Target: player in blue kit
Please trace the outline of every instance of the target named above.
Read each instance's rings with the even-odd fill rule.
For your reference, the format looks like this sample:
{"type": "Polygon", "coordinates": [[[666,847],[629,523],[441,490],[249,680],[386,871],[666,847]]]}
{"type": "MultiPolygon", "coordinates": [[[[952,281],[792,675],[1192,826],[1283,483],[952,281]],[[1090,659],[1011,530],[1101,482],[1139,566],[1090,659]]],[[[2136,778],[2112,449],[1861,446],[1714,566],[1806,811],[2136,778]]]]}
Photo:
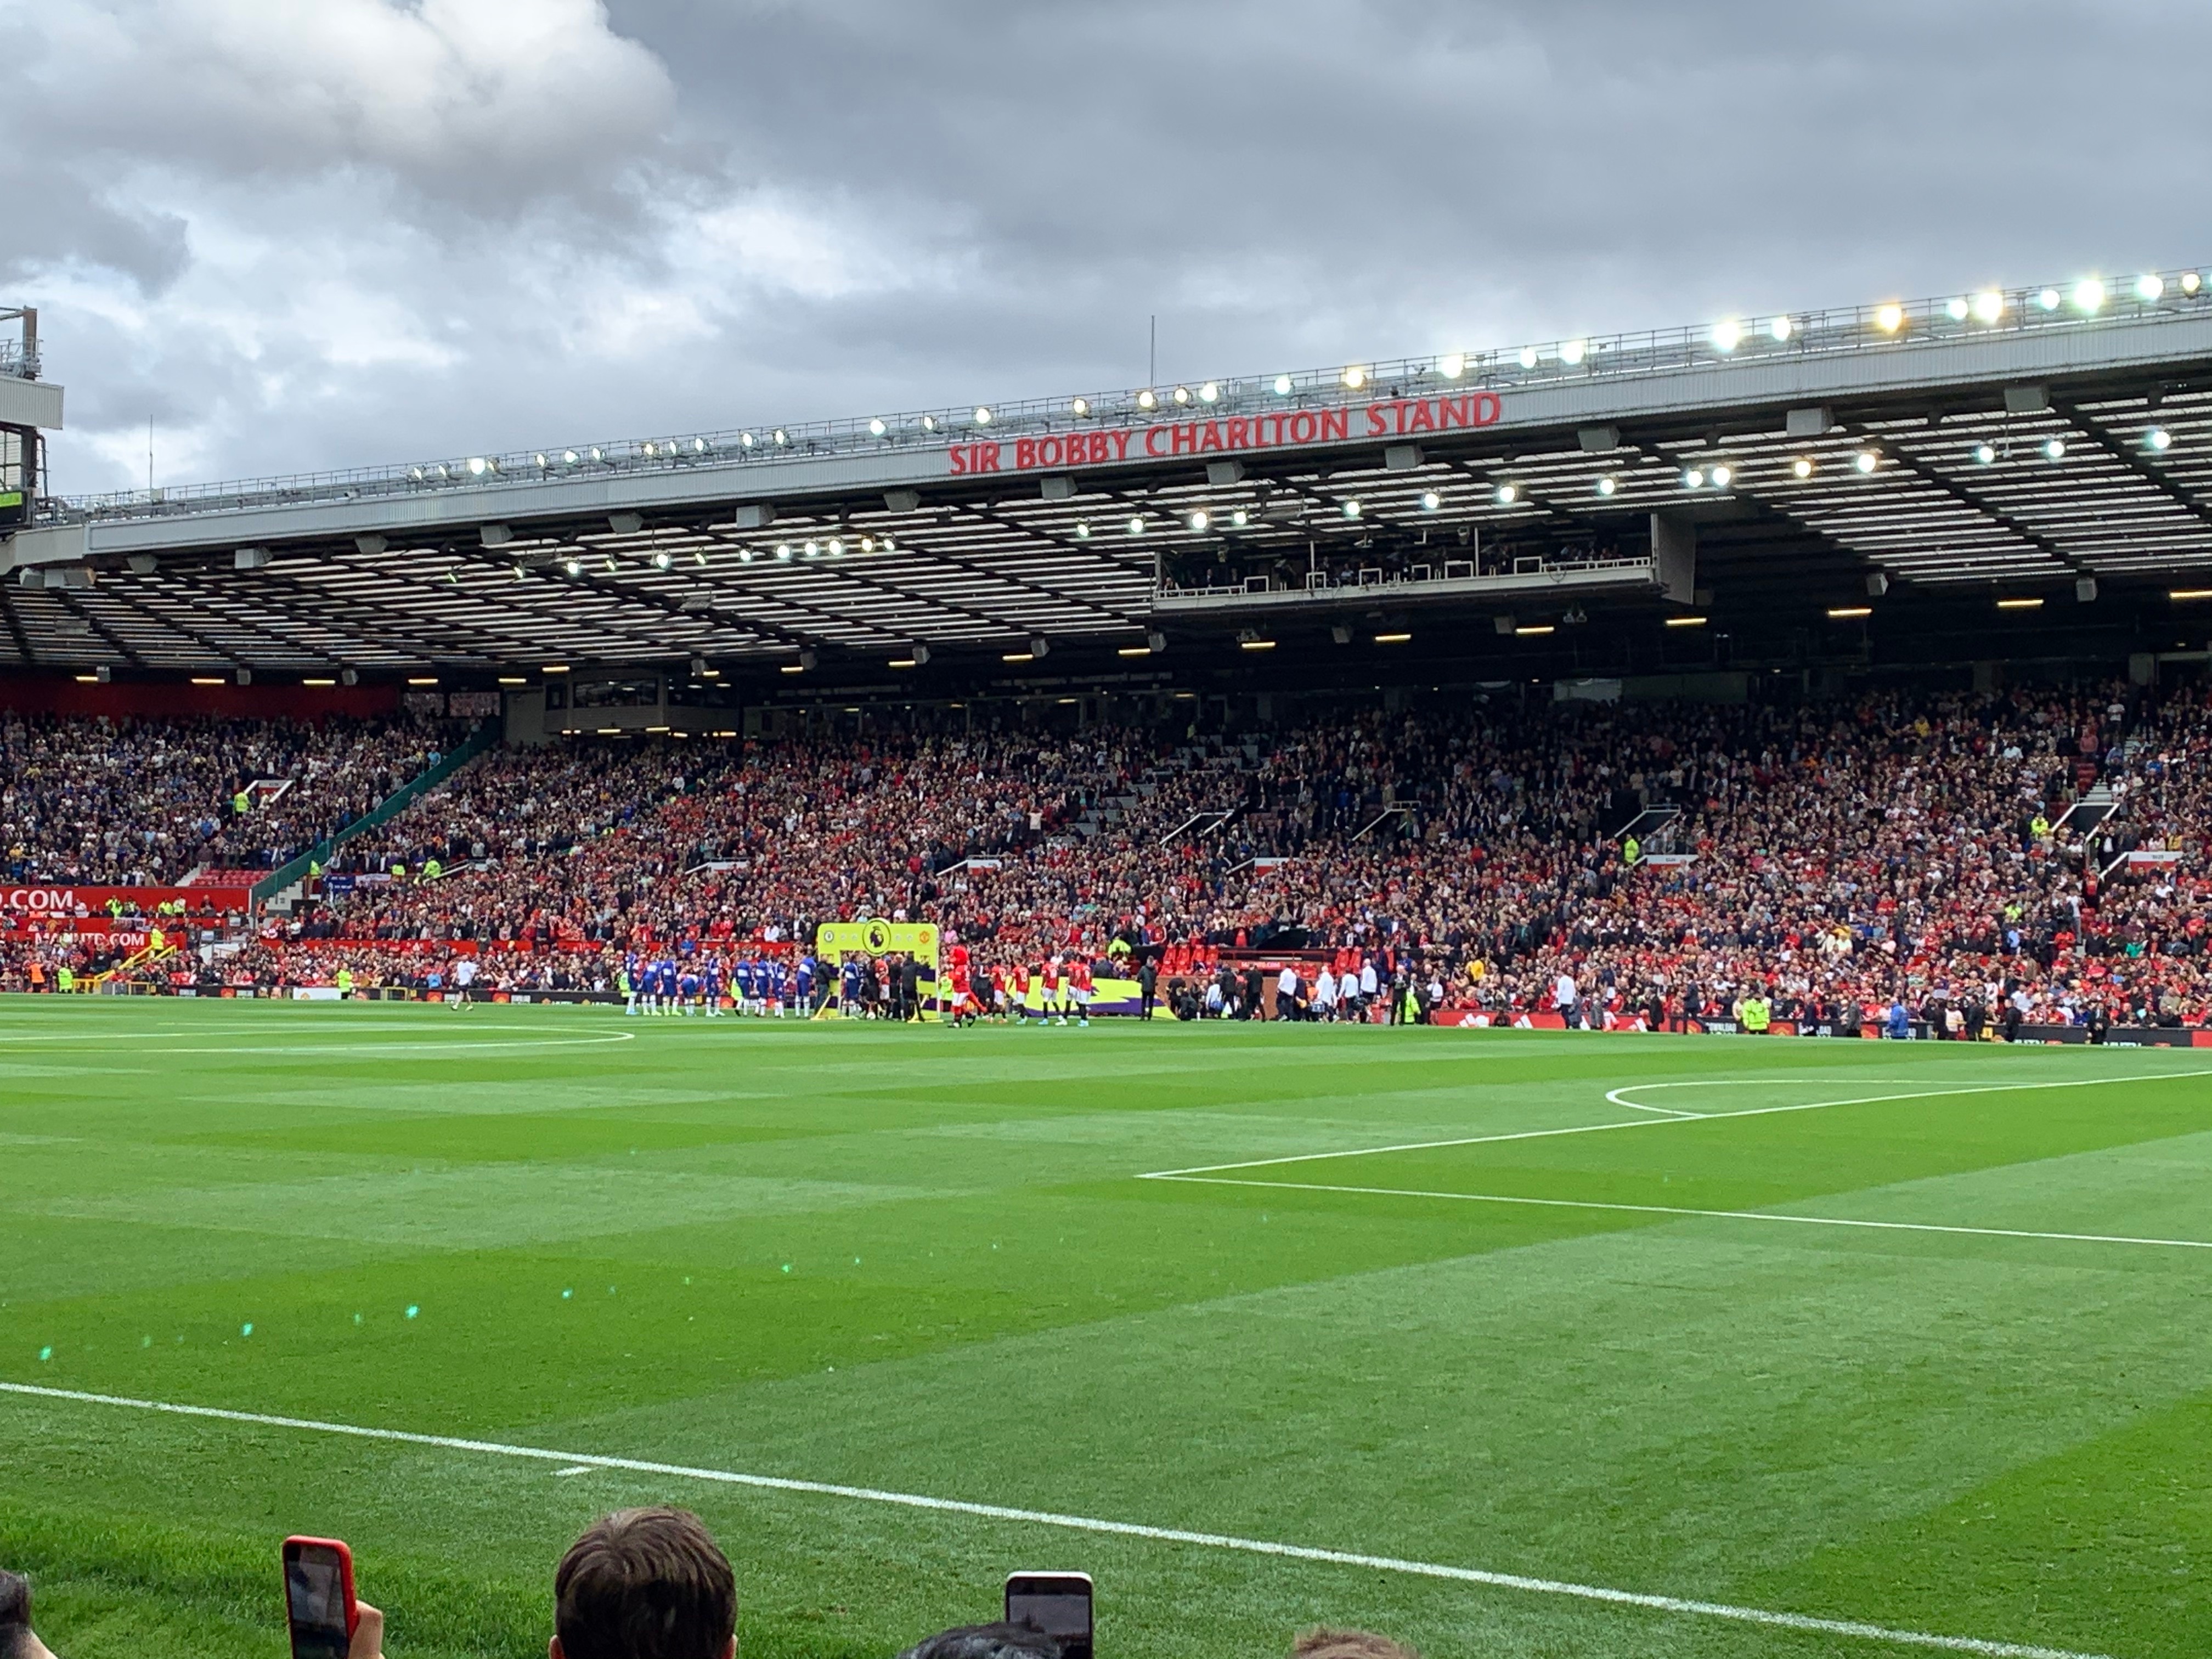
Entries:
{"type": "Polygon", "coordinates": [[[678,1012],[685,1017],[690,1017],[699,999],[701,985],[699,975],[693,966],[687,963],[679,973],[678,1012]]]}
{"type": "Polygon", "coordinates": [[[676,1012],[678,992],[678,973],[674,960],[664,957],[657,965],[656,973],[657,1012],[665,1016],[676,1012]]]}
{"type": "Polygon", "coordinates": [[[708,1018],[720,1018],[720,1004],[724,992],[724,977],[723,964],[720,957],[709,956],[705,963],[702,983],[705,994],[705,1015],[708,1018]]]}
{"type": "Polygon", "coordinates": [[[801,1018],[810,1016],[812,1011],[812,996],[817,966],[810,954],[799,957],[794,971],[795,992],[795,1011],[801,1018]]]}
{"type": "Polygon", "coordinates": [[[846,1018],[859,1018],[861,1013],[861,964],[858,957],[848,957],[842,962],[840,970],[841,1014],[846,1018]]]}

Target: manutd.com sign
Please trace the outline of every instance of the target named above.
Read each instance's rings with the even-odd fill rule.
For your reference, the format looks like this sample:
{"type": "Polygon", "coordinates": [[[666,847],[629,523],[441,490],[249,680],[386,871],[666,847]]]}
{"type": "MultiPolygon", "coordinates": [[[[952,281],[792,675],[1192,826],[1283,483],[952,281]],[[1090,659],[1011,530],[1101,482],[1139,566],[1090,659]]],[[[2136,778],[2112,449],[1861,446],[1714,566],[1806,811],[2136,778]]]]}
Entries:
{"type": "Polygon", "coordinates": [[[1378,440],[1397,440],[1494,424],[1502,417],[1501,400],[1495,392],[1477,392],[1457,396],[1378,401],[1364,405],[1191,419],[1007,440],[955,444],[950,451],[953,475],[1024,471],[1213,455],[1378,440]]]}

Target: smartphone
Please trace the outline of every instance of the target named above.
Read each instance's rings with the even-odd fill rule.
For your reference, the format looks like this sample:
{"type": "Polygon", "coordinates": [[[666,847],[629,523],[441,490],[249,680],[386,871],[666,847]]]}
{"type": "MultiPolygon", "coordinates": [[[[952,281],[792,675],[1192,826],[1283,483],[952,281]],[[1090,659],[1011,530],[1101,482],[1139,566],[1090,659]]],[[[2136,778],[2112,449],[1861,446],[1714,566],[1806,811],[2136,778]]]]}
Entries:
{"type": "Polygon", "coordinates": [[[346,1659],[358,1618],[350,1551],[344,1541],[295,1535],[283,1540],[283,1555],[287,1614],[293,1659],[346,1659]]]}
{"type": "Polygon", "coordinates": [[[1036,1629],[1059,1640],[1064,1659],[1093,1659],[1093,1583],[1089,1575],[1079,1572],[1015,1572],[1006,1578],[1005,1589],[1005,1622],[1036,1629]]]}

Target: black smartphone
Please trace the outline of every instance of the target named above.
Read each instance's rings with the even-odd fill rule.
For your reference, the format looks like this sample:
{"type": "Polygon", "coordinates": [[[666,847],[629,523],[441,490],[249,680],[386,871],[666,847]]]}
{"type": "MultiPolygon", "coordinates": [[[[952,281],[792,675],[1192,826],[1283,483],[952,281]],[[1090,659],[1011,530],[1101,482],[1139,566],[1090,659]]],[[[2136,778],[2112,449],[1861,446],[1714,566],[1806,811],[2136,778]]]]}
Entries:
{"type": "Polygon", "coordinates": [[[1089,1575],[1079,1572],[1017,1572],[1008,1576],[1005,1588],[1005,1622],[1038,1630],[1059,1641],[1064,1659],[1093,1659],[1093,1583],[1089,1575]]]}
{"type": "Polygon", "coordinates": [[[287,1615],[293,1659],[346,1659],[358,1618],[349,1547],[341,1540],[295,1535],[283,1542],[283,1557],[287,1615]]]}

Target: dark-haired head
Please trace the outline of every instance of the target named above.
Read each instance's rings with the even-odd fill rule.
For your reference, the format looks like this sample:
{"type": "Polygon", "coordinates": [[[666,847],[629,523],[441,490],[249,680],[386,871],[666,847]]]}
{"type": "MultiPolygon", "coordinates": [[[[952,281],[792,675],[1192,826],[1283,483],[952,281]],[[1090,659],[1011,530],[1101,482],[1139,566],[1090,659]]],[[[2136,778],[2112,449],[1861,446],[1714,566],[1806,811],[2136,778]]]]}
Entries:
{"type": "Polygon", "coordinates": [[[950,1628],[905,1650],[899,1659],[1060,1659],[1061,1646],[1054,1638],[1028,1626],[999,1623],[950,1628]]]}

